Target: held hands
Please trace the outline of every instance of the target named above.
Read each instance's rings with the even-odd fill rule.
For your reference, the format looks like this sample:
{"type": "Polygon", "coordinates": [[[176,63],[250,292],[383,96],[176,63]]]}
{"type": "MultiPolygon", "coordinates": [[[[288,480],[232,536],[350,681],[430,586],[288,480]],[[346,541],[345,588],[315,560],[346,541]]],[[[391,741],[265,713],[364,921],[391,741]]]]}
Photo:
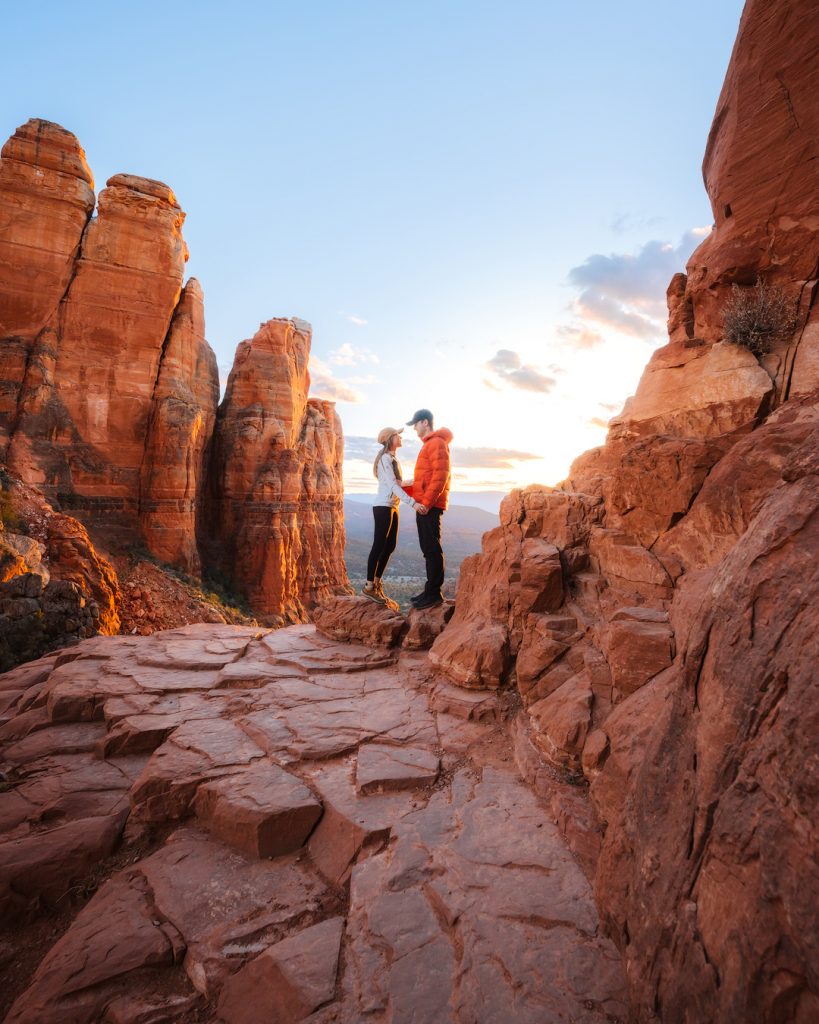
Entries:
{"type": "Polygon", "coordinates": [[[428,507],[420,503],[416,503],[415,510],[418,514],[422,515],[426,515],[428,512],[428,507]]]}

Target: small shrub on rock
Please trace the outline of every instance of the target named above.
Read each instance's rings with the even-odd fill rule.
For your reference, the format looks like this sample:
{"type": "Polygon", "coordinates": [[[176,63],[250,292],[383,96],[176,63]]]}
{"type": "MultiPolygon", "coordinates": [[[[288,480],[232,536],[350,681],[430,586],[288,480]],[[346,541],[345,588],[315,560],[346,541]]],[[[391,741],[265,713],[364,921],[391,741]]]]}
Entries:
{"type": "Polygon", "coordinates": [[[724,340],[746,348],[758,357],[769,352],[776,343],[789,337],[796,327],[797,318],[785,293],[779,288],[760,280],[752,287],[732,286],[732,292],[723,310],[724,340]]]}

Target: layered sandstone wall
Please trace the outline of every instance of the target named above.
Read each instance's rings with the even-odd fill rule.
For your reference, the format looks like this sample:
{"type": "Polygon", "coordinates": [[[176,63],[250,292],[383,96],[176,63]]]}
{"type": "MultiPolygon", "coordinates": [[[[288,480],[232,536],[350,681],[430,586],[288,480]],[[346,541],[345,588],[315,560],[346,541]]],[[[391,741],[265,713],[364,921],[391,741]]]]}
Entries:
{"type": "Polygon", "coordinates": [[[580,456],[563,485],[514,491],[501,506],[501,526],[485,536],[481,554],[463,562],[454,618],[431,649],[431,662],[464,688],[494,688],[512,682],[521,694],[525,731],[548,763],[588,782],[599,823],[596,893],[601,911],[625,958],[637,1020],[806,1021],[819,1015],[819,873],[816,869],[815,797],[819,787],[816,692],[819,519],[819,362],[812,353],[819,242],[819,163],[816,159],[819,22],[808,0],[749,0],[705,154],[705,177],[716,215],[716,229],[669,288],[669,344],[655,353],[603,447],[580,456]],[[722,309],[734,283],[751,285],[760,275],[784,290],[798,314],[798,330],[762,361],[722,338],[722,309]]]}
{"type": "Polygon", "coordinates": [[[262,325],[254,338],[239,345],[215,427],[208,479],[208,512],[200,539],[209,559],[248,599],[253,608],[287,621],[302,621],[312,603],[345,589],[347,580],[343,557],[343,434],[333,403],[308,398],[311,327],[302,320],[275,319],[262,325]]]}
{"type": "Polygon", "coordinates": [[[140,470],[139,510],[142,533],[151,552],[163,562],[183,566],[195,573],[199,573],[200,561],[196,537],[197,522],[201,514],[205,452],[213,431],[219,395],[218,369],[215,354],[206,341],[202,288],[192,277],[186,284],[173,316],[154,389],[147,435],[140,470]]]}
{"type": "Polygon", "coordinates": [[[33,119],[17,130],[0,151],[0,340],[0,450],[4,450],[15,424],[19,396],[31,350],[41,330],[56,312],[72,278],[81,239],[95,206],[94,180],[78,141],[70,132],[48,122],[33,119]]]}
{"type": "Polygon", "coordinates": [[[8,469],[82,517],[91,529],[115,528],[121,541],[145,539],[154,555],[193,572],[199,568],[193,523],[203,455],[218,400],[218,378],[214,356],[205,340],[201,290],[191,281],[182,294],[183,271],[188,255],[181,231],[185,216],[170,189],[162,183],[126,174],[114,175],[101,192],[94,215],[93,179],[77,139],[58,125],[34,119],[21,127],[3,148],[0,164],[0,214],[3,228],[0,255],[0,429],[3,462],[8,469]]]}

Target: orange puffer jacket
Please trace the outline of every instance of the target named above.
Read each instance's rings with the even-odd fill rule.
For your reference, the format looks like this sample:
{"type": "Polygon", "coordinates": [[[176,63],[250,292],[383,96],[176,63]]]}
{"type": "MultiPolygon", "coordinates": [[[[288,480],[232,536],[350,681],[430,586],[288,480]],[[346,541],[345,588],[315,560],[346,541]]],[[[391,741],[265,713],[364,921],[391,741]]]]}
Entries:
{"type": "Polygon", "coordinates": [[[412,488],[414,500],[430,508],[435,507],[445,510],[448,504],[448,496],[451,480],[449,445],[453,438],[452,432],[446,428],[441,428],[432,432],[422,439],[422,446],[415,465],[412,488]]]}

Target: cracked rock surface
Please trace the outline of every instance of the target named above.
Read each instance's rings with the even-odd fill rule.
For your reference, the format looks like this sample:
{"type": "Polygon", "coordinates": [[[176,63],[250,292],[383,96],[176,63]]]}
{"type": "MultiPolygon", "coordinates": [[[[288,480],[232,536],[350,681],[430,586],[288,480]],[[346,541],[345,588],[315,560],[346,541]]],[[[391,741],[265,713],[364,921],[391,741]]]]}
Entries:
{"type": "Polygon", "coordinates": [[[0,793],[0,903],[9,929],[0,948],[11,982],[5,993],[8,1023],[260,1020],[466,1022],[625,1021],[625,979],[616,948],[601,932],[590,884],[554,823],[553,808],[519,776],[501,703],[494,692],[461,701],[445,698],[450,687],[431,673],[424,654],[342,643],[303,625],[267,632],[219,624],[203,624],[145,637],[99,638],[0,677],[0,688],[12,696],[0,730],[5,791],[0,793]]]}

